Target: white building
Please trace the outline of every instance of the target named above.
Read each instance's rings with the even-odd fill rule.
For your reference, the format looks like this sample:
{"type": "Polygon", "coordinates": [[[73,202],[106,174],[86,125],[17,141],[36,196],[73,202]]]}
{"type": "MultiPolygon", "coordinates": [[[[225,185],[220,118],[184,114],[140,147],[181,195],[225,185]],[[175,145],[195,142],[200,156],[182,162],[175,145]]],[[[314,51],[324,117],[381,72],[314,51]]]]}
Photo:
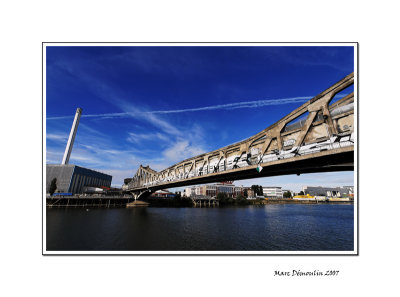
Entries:
{"type": "Polygon", "coordinates": [[[185,187],[184,193],[186,197],[191,197],[195,195],[195,187],[187,187],[186,189],[185,187]]]}
{"type": "Polygon", "coordinates": [[[282,188],[280,187],[271,187],[263,186],[263,195],[268,198],[272,198],[279,199],[283,198],[282,188]]]}
{"type": "Polygon", "coordinates": [[[217,196],[218,193],[224,193],[228,195],[230,197],[238,197],[239,195],[243,195],[244,189],[243,185],[238,187],[229,182],[224,182],[226,183],[211,184],[203,185],[199,185],[185,188],[184,192],[186,197],[201,196],[208,196],[212,197],[217,196]]]}

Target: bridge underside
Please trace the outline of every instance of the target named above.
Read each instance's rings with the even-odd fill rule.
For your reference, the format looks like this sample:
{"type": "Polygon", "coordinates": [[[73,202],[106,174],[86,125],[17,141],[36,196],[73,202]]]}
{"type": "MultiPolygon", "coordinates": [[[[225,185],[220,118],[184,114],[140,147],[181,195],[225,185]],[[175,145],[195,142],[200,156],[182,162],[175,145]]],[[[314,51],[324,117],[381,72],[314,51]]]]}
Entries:
{"type": "Polygon", "coordinates": [[[136,193],[142,192],[150,190],[152,192],[162,189],[202,184],[232,180],[239,180],[286,175],[299,174],[326,172],[349,171],[354,171],[354,147],[339,148],[336,152],[327,151],[296,157],[297,158],[279,160],[262,165],[261,173],[256,170],[257,165],[234,169],[228,171],[200,176],[174,182],[170,182],[147,187],[140,187],[129,189],[129,192],[136,193]]]}

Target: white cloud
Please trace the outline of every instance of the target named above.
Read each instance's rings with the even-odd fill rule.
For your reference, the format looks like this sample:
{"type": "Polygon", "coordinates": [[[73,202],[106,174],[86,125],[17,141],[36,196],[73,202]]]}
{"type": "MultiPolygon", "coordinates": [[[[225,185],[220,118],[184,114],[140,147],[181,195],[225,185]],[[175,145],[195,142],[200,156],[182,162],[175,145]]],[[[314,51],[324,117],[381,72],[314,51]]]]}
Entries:
{"type": "Polygon", "coordinates": [[[206,152],[205,150],[200,147],[194,146],[189,143],[189,141],[185,140],[179,140],[176,142],[170,147],[163,152],[163,156],[164,156],[167,162],[175,163],[179,161],[183,161],[185,159],[201,154],[206,152]]]}
{"type": "Polygon", "coordinates": [[[121,187],[123,184],[123,180],[126,178],[132,178],[136,172],[132,169],[116,169],[102,168],[98,168],[97,170],[106,174],[108,174],[112,176],[112,185],[116,187],[121,187]]]}

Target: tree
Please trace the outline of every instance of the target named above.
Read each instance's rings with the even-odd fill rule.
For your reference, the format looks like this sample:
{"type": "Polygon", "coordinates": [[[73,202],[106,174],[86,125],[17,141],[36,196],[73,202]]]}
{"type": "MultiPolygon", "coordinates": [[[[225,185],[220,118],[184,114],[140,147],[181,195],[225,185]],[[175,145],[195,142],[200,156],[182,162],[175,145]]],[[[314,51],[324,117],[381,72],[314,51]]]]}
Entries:
{"type": "Polygon", "coordinates": [[[259,196],[263,196],[263,188],[260,184],[258,187],[259,187],[259,196]]]}
{"type": "Polygon", "coordinates": [[[220,192],[218,193],[216,198],[218,199],[220,203],[224,203],[227,198],[228,198],[226,193],[222,192],[220,192]]]}
{"type": "Polygon", "coordinates": [[[57,188],[56,182],[57,184],[57,180],[55,177],[51,182],[49,189],[49,192],[51,196],[53,195],[57,188]]]}
{"type": "Polygon", "coordinates": [[[220,205],[232,204],[234,203],[234,199],[230,197],[225,193],[223,192],[221,192],[217,194],[217,198],[219,202],[220,205]]]}
{"type": "Polygon", "coordinates": [[[248,195],[248,190],[246,189],[244,189],[244,194],[243,192],[244,197],[246,197],[247,199],[248,195]]]}
{"type": "Polygon", "coordinates": [[[298,195],[305,195],[303,191],[300,191],[298,195]]]}
{"type": "Polygon", "coordinates": [[[286,198],[292,198],[291,192],[287,191],[283,193],[283,197],[286,198]]]}
{"type": "Polygon", "coordinates": [[[175,192],[175,194],[172,200],[172,205],[176,207],[184,207],[191,206],[193,205],[193,201],[189,198],[184,195],[182,197],[182,193],[180,192],[175,192]]]}
{"type": "Polygon", "coordinates": [[[252,185],[251,188],[256,196],[263,196],[263,189],[261,185],[252,185]]]}
{"type": "Polygon", "coordinates": [[[236,204],[241,205],[247,205],[249,203],[247,199],[244,196],[240,195],[236,198],[236,204]]]}

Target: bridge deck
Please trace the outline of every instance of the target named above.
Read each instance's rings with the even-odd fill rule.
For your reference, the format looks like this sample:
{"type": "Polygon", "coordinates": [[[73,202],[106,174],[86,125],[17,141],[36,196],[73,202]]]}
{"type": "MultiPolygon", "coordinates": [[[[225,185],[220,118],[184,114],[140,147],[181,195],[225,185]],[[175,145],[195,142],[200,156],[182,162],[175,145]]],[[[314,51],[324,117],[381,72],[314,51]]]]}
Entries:
{"type": "Polygon", "coordinates": [[[292,158],[273,161],[261,164],[263,169],[259,173],[256,169],[258,165],[250,165],[246,167],[228,170],[223,172],[212,173],[205,175],[192,177],[186,179],[160,183],[146,186],[132,188],[128,190],[134,192],[147,190],[156,191],[160,189],[194,185],[231,180],[240,180],[254,178],[296,174],[341,171],[350,171],[354,170],[354,146],[348,146],[332,151],[324,151],[292,158]]]}

